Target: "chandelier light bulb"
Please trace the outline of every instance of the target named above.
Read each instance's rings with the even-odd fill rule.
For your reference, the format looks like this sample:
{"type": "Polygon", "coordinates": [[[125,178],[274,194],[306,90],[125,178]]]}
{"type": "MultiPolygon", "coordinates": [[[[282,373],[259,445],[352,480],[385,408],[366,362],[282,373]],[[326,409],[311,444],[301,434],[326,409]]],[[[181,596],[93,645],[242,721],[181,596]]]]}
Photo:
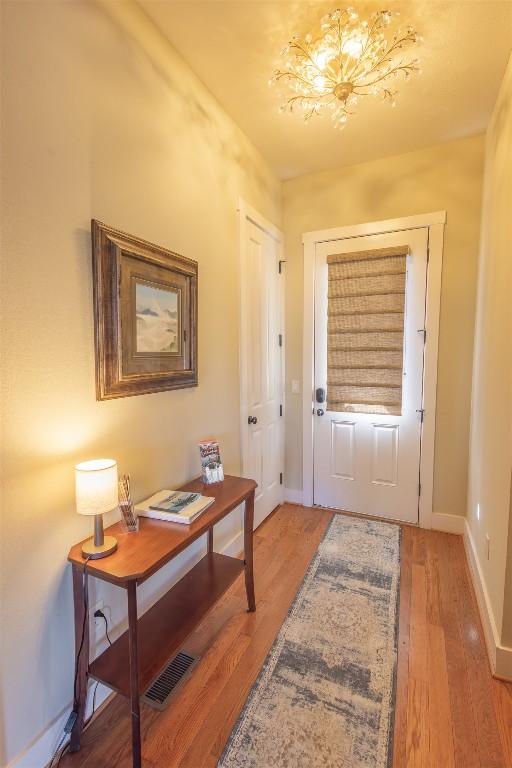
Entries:
{"type": "Polygon", "coordinates": [[[390,81],[419,71],[417,59],[404,59],[403,51],[417,44],[421,40],[412,27],[408,26],[404,31],[390,28],[399,13],[391,11],[381,11],[374,13],[367,19],[361,19],[353,8],[335,10],[321,19],[319,33],[309,32],[303,37],[294,36],[282,52],[283,66],[275,72],[272,82],[286,86],[286,92],[282,111],[293,111],[296,107],[302,110],[306,121],[316,114],[328,113],[336,125],[343,128],[360,97],[369,95],[382,97],[394,106],[396,91],[390,87],[390,81]]]}
{"type": "Polygon", "coordinates": [[[342,51],[348,55],[354,58],[358,58],[361,56],[363,48],[363,43],[362,39],[354,37],[355,38],[349,38],[345,40],[342,46],[342,51]]]}
{"type": "Polygon", "coordinates": [[[321,50],[317,52],[314,58],[314,61],[319,70],[325,69],[329,59],[333,57],[333,52],[329,50],[321,50]]]}

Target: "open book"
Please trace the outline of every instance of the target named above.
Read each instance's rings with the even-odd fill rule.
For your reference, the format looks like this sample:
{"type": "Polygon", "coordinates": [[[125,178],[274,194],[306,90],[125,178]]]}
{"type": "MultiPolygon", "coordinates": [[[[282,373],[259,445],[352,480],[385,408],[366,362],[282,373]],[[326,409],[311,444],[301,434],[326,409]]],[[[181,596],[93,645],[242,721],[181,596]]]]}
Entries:
{"type": "Polygon", "coordinates": [[[136,505],[136,510],[139,515],[157,519],[180,523],[191,523],[206,509],[213,503],[215,499],[211,497],[205,497],[198,493],[190,492],[184,492],[169,490],[162,490],[136,505]]]}

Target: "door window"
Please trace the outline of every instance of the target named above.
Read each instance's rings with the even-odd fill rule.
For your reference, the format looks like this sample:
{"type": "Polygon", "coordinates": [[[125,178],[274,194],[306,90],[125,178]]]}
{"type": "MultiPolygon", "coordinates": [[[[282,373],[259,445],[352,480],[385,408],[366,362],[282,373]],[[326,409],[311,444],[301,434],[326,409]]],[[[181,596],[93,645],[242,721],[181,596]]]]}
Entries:
{"type": "Polygon", "coordinates": [[[334,254],[327,256],[328,279],[327,378],[327,407],[328,411],[402,415],[402,395],[406,261],[409,245],[348,253],[334,254]]]}

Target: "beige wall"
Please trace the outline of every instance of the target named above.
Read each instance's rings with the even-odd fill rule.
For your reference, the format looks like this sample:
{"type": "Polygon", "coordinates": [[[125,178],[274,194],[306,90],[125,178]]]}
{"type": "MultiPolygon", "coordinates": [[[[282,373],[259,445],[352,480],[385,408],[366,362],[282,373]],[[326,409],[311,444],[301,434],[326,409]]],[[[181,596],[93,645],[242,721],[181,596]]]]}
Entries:
{"type": "Polygon", "coordinates": [[[483,137],[478,136],[384,159],[299,178],[284,182],[283,215],[287,253],[287,386],[286,487],[297,489],[302,488],[302,443],[301,396],[291,394],[291,380],[302,378],[302,313],[303,291],[301,236],[304,232],[442,210],[447,210],[442,286],[435,457],[434,512],[465,515],[466,499],[468,438],[477,254],[478,250],[483,159],[483,137]]]}
{"type": "MultiPolygon", "coordinates": [[[[220,439],[227,471],[239,471],[237,258],[238,241],[236,206],[239,194],[275,224],[280,225],[281,187],[257,152],[132,2],[3,0],[3,86],[2,99],[3,178],[2,197],[3,357],[2,406],[2,653],[9,661],[2,670],[4,734],[0,729],[0,765],[24,751],[69,704],[72,694],[73,642],[70,574],[65,559],[70,543],[89,534],[89,521],[74,514],[73,467],[78,460],[105,455],[117,458],[121,470],[131,473],[136,498],[193,476],[198,470],[196,440],[213,433],[220,439]],[[168,247],[199,261],[199,388],[99,403],[95,399],[89,220],[91,216],[168,247]]],[[[469,403],[483,140],[477,137],[383,160],[292,180],[284,183],[284,221],[287,243],[287,487],[301,489],[301,397],[290,394],[290,380],[302,378],[302,232],[444,209],[448,212],[443,279],[434,511],[463,514],[465,506],[469,403]]],[[[91,602],[103,597],[114,626],[122,627],[125,604],[113,590],[92,585],[91,602]]],[[[225,544],[241,530],[237,516],[219,532],[218,545],[225,544]]],[[[198,556],[199,547],[163,575],[175,578],[198,556]]],[[[148,605],[162,588],[163,578],[142,590],[142,601],[148,605]]]]}
{"type": "MultiPolygon", "coordinates": [[[[170,487],[198,473],[197,440],[212,433],[219,438],[227,471],[239,471],[238,293],[237,288],[238,236],[236,206],[240,195],[279,226],[281,187],[264,162],[196,78],[130,2],[111,3],[109,9],[95,2],[3,1],[2,129],[5,151],[3,157],[3,377],[1,413],[3,417],[2,656],[9,659],[3,671],[4,744],[1,765],[27,747],[71,701],[73,653],[71,583],[66,558],[69,545],[89,533],[90,521],[74,513],[73,465],[79,460],[106,455],[117,459],[121,470],[131,474],[136,500],[158,488],[170,487]],[[199,261],[199,384],[198,388],[98,403],[95,398],[90,233],[91,216],[174,250],[199,261]]],[[[123,619],[125,603],[113,589],[104,593],[114,624],[123,619]]],[[[239,531],[239,520],[227,525],[220,537],[223,543],[239,531]]],[[[147,590],[142,594],[146,602],[155,596],[147,590]]]]}
{"type": "Polygon", "coordinates": [[[468,502],[468,520],[497,632],[503,643],[512,647],[512,540],[508,537],[511,502],[512,432],[512,242],[511,226],[512,206],[512,62],[511,58],[487,133],[485,157],[485,172],[475,345],[468,502]],[[490,537],[489,559],[487,555],[486,534],[490,537]],[[480,504],[480,520],[476,515],[480,504]]]}

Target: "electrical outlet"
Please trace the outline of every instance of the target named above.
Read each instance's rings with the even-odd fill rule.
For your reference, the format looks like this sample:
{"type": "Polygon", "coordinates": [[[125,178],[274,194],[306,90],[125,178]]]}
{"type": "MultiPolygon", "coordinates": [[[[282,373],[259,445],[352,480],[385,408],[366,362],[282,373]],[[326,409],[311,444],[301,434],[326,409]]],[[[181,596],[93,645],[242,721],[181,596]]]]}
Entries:
{"type": "Polygon", "coordinates": [[[292,380],[291,383],[291,390],[293,394],[300,394],[300,381],[298,380],[292,380]]]}
{"type": "Polygon", "coordinates": [[[91,631],[94,632],[94,635],[101,635],[102,629],[103,631],[105,627],[105,623],[102,617],[95,617],[94,613],[99,610],[105,612],[104,607],[104,600],[100,598],[90,609],[91,631]]]}
{"type": "Polygon", "coordinates": [[[486,542],[486,555],[488,561],[490,558],[490,538],[489,534],[486,534],[485,540],[486,542]]]}

